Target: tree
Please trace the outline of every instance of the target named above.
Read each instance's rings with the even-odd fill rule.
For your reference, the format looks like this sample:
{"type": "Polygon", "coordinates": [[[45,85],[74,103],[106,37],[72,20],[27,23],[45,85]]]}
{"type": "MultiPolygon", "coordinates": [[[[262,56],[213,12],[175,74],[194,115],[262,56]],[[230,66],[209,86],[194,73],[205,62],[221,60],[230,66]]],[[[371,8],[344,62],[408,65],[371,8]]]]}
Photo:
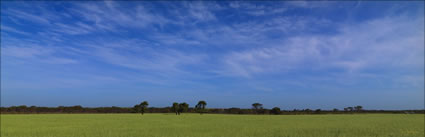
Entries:
{"type": "Polygon", "coordinates": [[[262,104],[258,103],[253,103],[252,106],[255,112],[258,113],[262,108],[263,110],[262,104]]]}
{"type": "Polygon", "coordinates": [[[140,109],[140,113],[143,115],[145,112],[148,106],[149,105],[147,101],[144,101],[139,104],[140,109]]]}
{"type": "Polygon", "coordinates": [[[227,111],[225,112],[232,114],[239,114],[241,110],[242,109],[238,108],[233,107],[225,110],[227,111]]]}
{"type": "Polygon", "coordinates": [[[321,109],[317,109],[316,108],[315,113],[320,113],[321,111],[321,109]]]}
{"type": "Polygon", "coordinates": [[[307,113],[308,114],[312,112],[312,110],[307,108],[308,109],[304,109],[304,113],[307,113]]]}
{"type": "Polygon", "coordinates": [[[338,112],[339,110],[335,108],[334,107],[333,112],[338,112]]]}
{"type": "Polygon", "coordinates": [[[353,111],[353,107],[347,107],[343,109],[345,110],[343,111],[353,111]]]}
{"type": "Polygon", "coordinates": [[[30,112],[33,113],[37,112],[37,107],[35,106],[30,106],[29,109],[30,112]]]}
{"type": "Polygon", "coordinates": [[[273,109],[272,107],[271,113],[277,115],[281,113],[281,111],[279,107],[274,107],[273,109]]]}
{"type": "Polygon", "coordinates": [[[20,105],[22,106],[17,106],[16,108],[16,112],[25,112],[27,108],[27,106],[25,105],[20,105]]]}
{"type": "Polygon", "coordinates": [[[175,102],[172,104],[172,108],[171,108],[173,112],[175,112],[177,116],[179,113],[179,103],[175,102]]]}
{"type": "Polygon", "coordinates": [[[205,112],[205,110],[207,103],[205,101],[201,100],[202,101],[199,101],[197,105],[196,104],[195,108],[201,115],[205,112]]]}
{"type": "Polygon", "coordinates": [[[354,109],[359,112],[363,110],[363,107],[361,106],[355,106],[354,109]]]}
{"type": "Polygon", "coordinates": [[[354,110],[353,107],[347,107],[348,111],[353,111],[354,110]]]}
{"type": "Polygon", "coordinates": [[[140,106],[141,105],[138,104],[134,105],[133,110],[135,113],[139,113],[140,111],[140,106]]]}
{"type": "Polygon", "coordinates": [[[184,102],[179,104],[178,114],[180,115],[182,113],[187,111],[189,107],[190,106],[186,103],[184,102]]]}

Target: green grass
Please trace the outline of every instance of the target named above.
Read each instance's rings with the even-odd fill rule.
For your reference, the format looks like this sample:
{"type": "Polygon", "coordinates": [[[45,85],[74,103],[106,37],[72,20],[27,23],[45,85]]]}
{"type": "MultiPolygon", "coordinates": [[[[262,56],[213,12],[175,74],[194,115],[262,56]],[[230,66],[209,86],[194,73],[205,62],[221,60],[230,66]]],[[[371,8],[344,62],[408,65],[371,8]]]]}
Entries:
{"type": "Polygon", "coordinates": [[[409,115],[403,114],[368,114],[346,115],[233,115],[207,114],[203,115],[195,114],[185,114],[178,116],[171,114],[146,114],[142,116],[139,114],[36,114],[32,115],[1,115],[1,137],[136,137],[140,136],[149,137],[314,137],[318,136],[323,137],[424,137],[424,114],[409,115]]]}

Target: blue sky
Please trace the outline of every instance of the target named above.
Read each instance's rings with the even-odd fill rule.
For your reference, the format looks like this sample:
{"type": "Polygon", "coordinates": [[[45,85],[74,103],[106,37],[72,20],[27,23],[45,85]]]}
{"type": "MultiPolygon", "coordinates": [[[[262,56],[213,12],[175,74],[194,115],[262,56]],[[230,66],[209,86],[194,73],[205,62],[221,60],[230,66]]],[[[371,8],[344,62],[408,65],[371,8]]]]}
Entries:
{"type": "Polygon", "coordinates": [[[276,106],[286,109],[320,108],[327,109],[361,105],[366,109],[424,109],[424,1],[410,2],[307,2],[303,1],[257,2],[236,1],[232,2],[196,1],[173,2],[161,1],[115,2],[111,1],[71,2],[1,2],[1,106],[21,105],[56,106],[80,105],[92,107],[101,106],[118,106],[129,107],[144,100],[149,101],[151,106],[160,107],[168,106],[173,102],[187,102],[192,106],[199,100],[206,100],[209,107],[225,108],[230,107],[249,108],[252,103],[261,102],[267,109],[276,106]]]}

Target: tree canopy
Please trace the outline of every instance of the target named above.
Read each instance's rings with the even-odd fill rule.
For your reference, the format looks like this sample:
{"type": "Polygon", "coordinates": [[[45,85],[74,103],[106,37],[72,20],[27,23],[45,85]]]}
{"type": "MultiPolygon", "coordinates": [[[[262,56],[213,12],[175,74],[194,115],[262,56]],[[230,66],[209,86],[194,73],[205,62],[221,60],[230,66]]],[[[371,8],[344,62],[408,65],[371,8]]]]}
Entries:
{"type": "Polygon", "coordinates": [[[200,113],[201,114],[205,113],[206,112],[206,108],[205,110],[207,104],[206,101],[200,100],[202,101],[199,101],[197,105],[195,107],[196,111],[200,113]]]}

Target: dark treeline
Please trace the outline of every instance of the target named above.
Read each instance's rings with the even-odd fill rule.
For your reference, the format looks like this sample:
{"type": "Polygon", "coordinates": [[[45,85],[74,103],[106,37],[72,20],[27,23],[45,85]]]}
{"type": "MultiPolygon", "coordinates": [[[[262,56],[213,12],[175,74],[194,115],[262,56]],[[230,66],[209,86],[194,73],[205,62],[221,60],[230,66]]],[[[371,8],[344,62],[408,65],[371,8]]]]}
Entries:
{"type": "MultiPolygon", "coordinates": [[[[368,110],[360,109],[362,110],[351,109],[347,109],[340,110],[336,109],[332,110],[327,110],[315,109],[317,110],[307,109],[281,110],[277,107],[270,109],[263,108],[261,107],[248,109],[240,108],[205,108],[205,105],[202,104],[195,107],[180,108],[166,107],[161,108],[155,107],[149,107],[148,108],[146,104],[143,113],[169,113],[173,114],[188,113],[194,113],[223,114],[273,114],[292,115],[315,114],[345,114],[368,113],[387,113],[410,114],[423,114],[425,111],[423,110],[368,110]]],[[[142,113],[139,106],[135,107],[94,107],[70,106],[48,107],[29,106],[21,106],[1,107],[1,114],[20,114],[41,113],[39,114],[48,113],[142,113]]],[[[180,105],[184,106],[185,104],[180,105]]]]}

